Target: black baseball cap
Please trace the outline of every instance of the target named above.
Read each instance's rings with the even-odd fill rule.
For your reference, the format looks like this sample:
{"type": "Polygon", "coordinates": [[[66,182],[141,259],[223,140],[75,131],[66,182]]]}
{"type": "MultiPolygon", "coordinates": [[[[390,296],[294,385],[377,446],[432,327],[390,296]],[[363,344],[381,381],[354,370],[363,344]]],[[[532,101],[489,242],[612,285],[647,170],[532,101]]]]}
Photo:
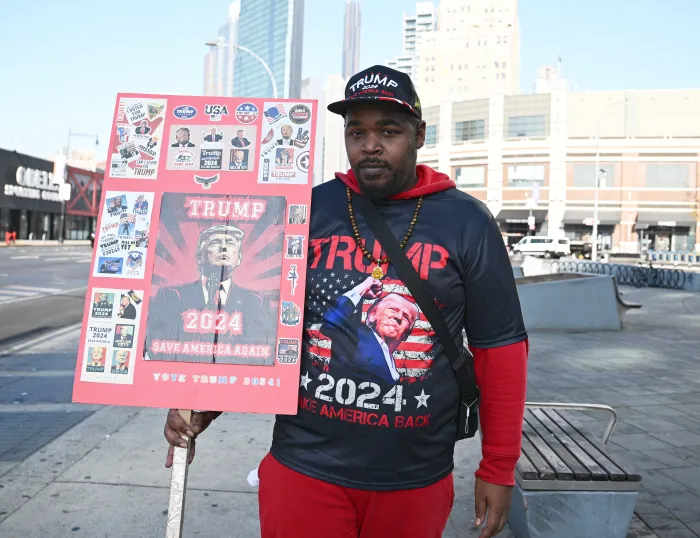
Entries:
{"type": "Polygon", "coordinates": [[[345,99],[329,104],[326,108],[331,112],[344,116],[346,111],[349,107],[363,102],[374,101],[384,101],[398,103],[408,108],[417,118],[422,119],[421,104],[414,85],[409,75],[391,68],[380,65],[376,65],[359,72],[351,77],[345,87],[345,99]]]}

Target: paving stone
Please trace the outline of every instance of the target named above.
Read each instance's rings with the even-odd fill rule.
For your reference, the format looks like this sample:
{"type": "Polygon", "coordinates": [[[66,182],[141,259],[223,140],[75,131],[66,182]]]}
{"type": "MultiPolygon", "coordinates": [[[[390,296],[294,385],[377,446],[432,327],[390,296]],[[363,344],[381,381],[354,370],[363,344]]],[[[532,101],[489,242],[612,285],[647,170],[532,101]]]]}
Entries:
{"type": "Polygon", "coordinates": [[[667,449],[659,449],[649,450],[644,452],[645,455],[662,463],[668,468],[685,467],[690,467],[695,465],[695,460],[690,456],[677,453],[677,449],[671,448],[667,449]]]}
{"type": "MultiPolygon", "coordinates": [[[[667,469],[660,472],[681,484],[684,484],[689,489],[697,491],[695,492],[700,492],[700,467],[693,467],[691,468],[667,469]]],[[[698,513],[700,513],[700,502],[699,505],[698,513]]],[[[671,493],[670,489],[668,492],[671,493]]]]}
{"type": "Polygon", "coordinates": [[[624,447],[630,450],[640,450],[651,449],[668,448],[670,445],[649,434],[643,433],[645,434],[622,434],[613,436],[614,442],[616,445],[624,447]]]}
{"type": "Polygon", "coordinates": [[[656,433],[650,433],[651,436],[668,444],[675,447],[700,446],[700,435],[694,433],[689,431],[679,431],[656,433]]]}
{"type": "Polygon", "coordinates": [[[668,475],[664,473],[683,473],[688,469],[667,469],[665,470],[649,470],[644,472],[642,476],[642,484],[645,489],[657,498],[665,494],[689,492],[690,488],[684,484],[675,479],[675,475],[668,475]]]}
{"type": "Polygon", "coordinates": [[[687,529],[686,525],[674,515],[671,513],[648,513],[639,515],[640,519],[655,532],[671,530],[672,529],[687,529]]]}
{"type": "Polygon", "coordinates": [[[687,528],[682,529],[680,528],[668,530],[655,531],[658,538],[698,538],[698,535],[686,527],[687,528]]]}
{"type": "Polygon", "coordinates": [[[671,512],[659,502],[660,501],[647,491],[640,491],[635,507],[635,513],[640,514],[666,514],[671,512]]]}
{"type": "Polygon", "coordinates": [[[684,494],[671,494],[660,497],[659,500],[664,507],[668,508],[670,512],[680,519],[689,521],[700,517],[700,496],[692,493],[684,494]]]}
{"type": "Polygon", "coordinates": [[[676,424],[672,418],[644,417],[646,418],[636,418],[626,419],[625,422],[648,433],[652,433],[682,430],[686,429],[686,427],[676,424]]]}

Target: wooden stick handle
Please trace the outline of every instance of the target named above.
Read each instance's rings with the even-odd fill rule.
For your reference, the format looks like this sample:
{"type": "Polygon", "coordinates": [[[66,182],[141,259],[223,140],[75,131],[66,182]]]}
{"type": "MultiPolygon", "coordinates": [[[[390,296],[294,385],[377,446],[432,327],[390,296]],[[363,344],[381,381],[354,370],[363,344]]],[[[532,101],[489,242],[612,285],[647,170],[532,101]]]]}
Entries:
{"type": "MultiPolygon", "coordinates": [[[[174,452],[171,479],[168,513],[166,531],[166,538],[181,538],[184,519],[184,515],[188,466],[188,456],[191,444],[191,440],[187,438],[187,448],[174,447],[174,452]]],[[[179,414],[188,425],[190,424],[192,415],[192,410],[179,410],[179,414]]]]}

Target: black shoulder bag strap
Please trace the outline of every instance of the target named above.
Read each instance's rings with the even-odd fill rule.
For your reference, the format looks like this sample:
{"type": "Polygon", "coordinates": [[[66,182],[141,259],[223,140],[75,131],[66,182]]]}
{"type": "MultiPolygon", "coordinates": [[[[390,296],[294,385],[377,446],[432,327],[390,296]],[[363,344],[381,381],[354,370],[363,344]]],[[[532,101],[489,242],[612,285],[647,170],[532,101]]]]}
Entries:
{"type": "Polygon", "coordinates": [[[479,393],[474,372],[473,356],[465,346],[459,351],[442,314],[435,303],[435,299],[429,291],[427,283],[422,281],[393,234],[370,199],[361,195],[353,197],[368,225],[381,245],[433,328],[450,362],[458,383],[460,394],[457,425],[457,439],[460,440],[474,436],[478,430],[478,415],[479,393]]]}

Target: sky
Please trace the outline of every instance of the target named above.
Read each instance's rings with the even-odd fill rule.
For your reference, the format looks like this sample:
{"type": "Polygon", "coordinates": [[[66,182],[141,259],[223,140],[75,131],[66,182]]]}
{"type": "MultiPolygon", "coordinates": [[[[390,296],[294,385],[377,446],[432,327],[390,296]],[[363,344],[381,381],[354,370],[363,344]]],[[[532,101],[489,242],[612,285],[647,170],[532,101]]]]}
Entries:
{"type": "MultiPolygon", "coordinates": [[[[0,147],[48,159],[66,145],[69,131],[91,136],[71,138],[71,149],[96,149],[97,160],[105,160],[117,92],[200,95],[203,90],[203,60],[208,48],[203,44],[214,38],[227,17],[228,0],[209,0],[199,3],[188,0],[122,0],[118,3],[92,0],[10,0],[4,2],[0,28],[0,147]],[[94,134],[98,135],[99,145],[95,147],[94,134]]],[[[700,0],[520,0],[521,92],[532,93],[538,66],[554,64],[561,56],[563,72],[573,90],[593,90],[700,88],[700,71],[697,67],[700,47],[695,28],[700,17],[700,0]]],[[[306,0],[302,77],[322,78],[341,71],[342,55],[344,0],[306,0]]],[[[361,68],[385,62],[401,53],[402,14],[415,12],[414,0],[361,0],[361,68]]]]}

